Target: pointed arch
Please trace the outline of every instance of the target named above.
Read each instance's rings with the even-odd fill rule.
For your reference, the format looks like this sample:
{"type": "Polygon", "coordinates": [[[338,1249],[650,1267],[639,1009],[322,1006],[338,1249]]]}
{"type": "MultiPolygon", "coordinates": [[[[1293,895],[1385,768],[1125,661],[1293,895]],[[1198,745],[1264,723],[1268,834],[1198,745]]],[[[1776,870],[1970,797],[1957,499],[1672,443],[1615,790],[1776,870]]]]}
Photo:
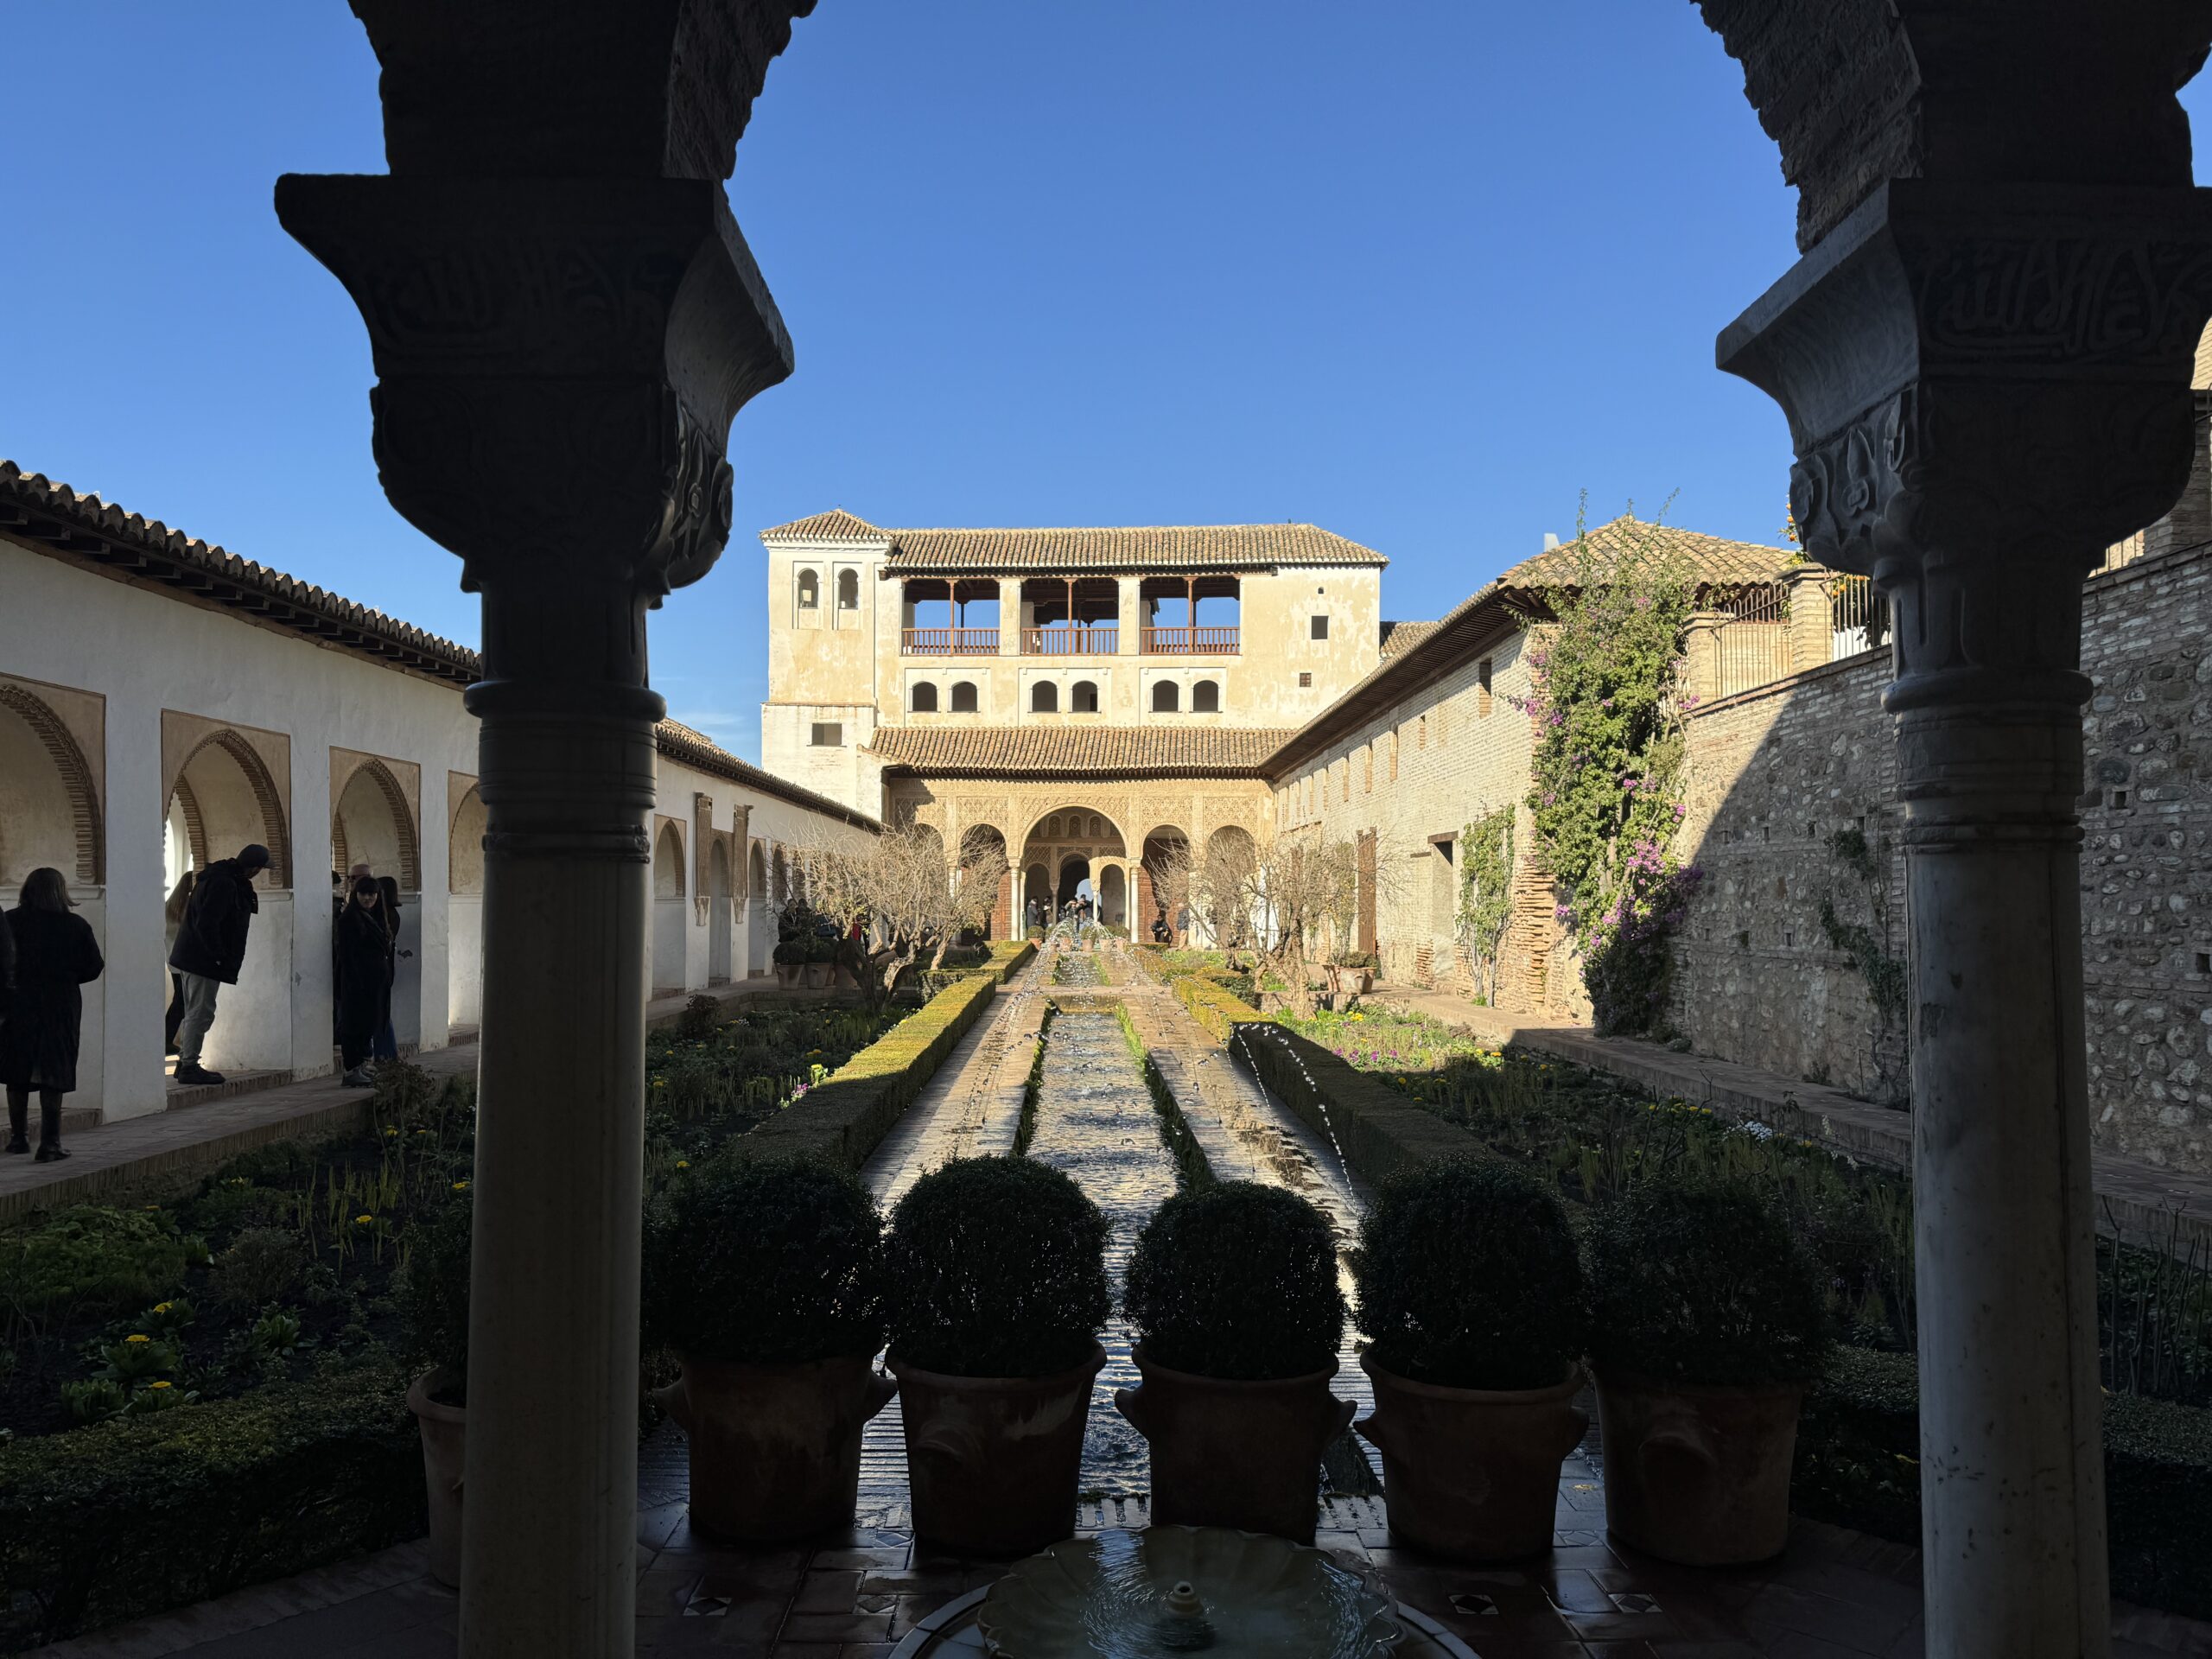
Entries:
{"type": "Polygon", "coordinates": [[[102,809],[92,766],[75,737],[56,711],[27,688],[10,682],[0,682],[0,705],[24,721],[57,772],[71,812],[76,880],[82,885],[100,886],[105,880],[105,835],[102,809]]]}
{"type": "MultiPolygon", "coordinates": [[[[406,794],[395,774],[383,760],[372,756],[362,759],[341,776],[333,779],[333,853],[338,852],[346,839],[340,818],[343,798],[356,780],[364,779],[376,790],[391,815],[397,843],[400,887],[404,892],[419,892],[421,887],[419,838],[406,794]]],[[[348,868],[349,861],[336,866],[341,872],[348,868]]]]}
{"type": "Polygon", "coordinates": [[[184,781],[194,760],[210,748],[219,749],[237,765],[251,792],[260,823],[261,842],[270,855],[270,881],[272,887],[289,890],[293,885],[292,849],[280,791],[262,755],[243,734],[227,727],[207,734],[187,753],[177,767],[169,792],[174,796],[176,784],[184,781]]]}

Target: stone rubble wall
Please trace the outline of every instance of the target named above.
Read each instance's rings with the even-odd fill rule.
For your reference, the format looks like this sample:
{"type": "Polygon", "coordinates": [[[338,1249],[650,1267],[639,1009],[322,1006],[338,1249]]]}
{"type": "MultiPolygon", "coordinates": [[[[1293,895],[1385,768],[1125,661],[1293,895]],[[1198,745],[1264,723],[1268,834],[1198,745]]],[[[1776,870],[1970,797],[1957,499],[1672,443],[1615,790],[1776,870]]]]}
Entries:
{"type": "MultiPolygon", "coordinates": [[[[1891,671],[1886,651],[1843,660],[1710,705],[1690,717],[1685,853],[1705,871],[1704,885],[1675,943],[1669,1021],[1699,1052],[1901,1103],[1909,1065],[1902,1023],[1881,1020],[1854,962],[1825,938],[1819,912],[1826,895],[1844,923],[1866,925],[1897,957],[1904,951],[1904,872],[1891,724],[1879,702],[1891,671]],[[1837,830],[1860,827],[1878,861],[1878,880],[1863,881],[1833,847],[1837,830]]],[[[2204,1168],[2212,1121],[2212,554],[2188,546],[2101,575],[2086,588],[2082,655],[2095,689],[2085,716],[2082,880],[2083,943],[2093,1135],[2100,1147],[2174,1167],[2204,1168]]]]}

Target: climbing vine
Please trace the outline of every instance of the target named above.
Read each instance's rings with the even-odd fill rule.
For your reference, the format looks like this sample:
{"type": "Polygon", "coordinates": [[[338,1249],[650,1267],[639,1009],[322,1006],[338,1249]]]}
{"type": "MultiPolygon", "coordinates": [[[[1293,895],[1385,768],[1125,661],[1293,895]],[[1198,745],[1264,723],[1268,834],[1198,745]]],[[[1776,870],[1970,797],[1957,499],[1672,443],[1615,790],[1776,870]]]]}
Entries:
{"type": "Polygon", "coordinates": [[[1514,860],[1515,809],[1507,805],[1466,824],[1459,841],[1460,880],[1458,924],[1488,1003],[1497,1004],[1497,954],[1511,916],[1514,860]]]}
{"type": "Polygon", "coordinates": [[[1602,1033],[1648,1030],[1662,1010],[1669,963],[1667,937],[1681,919],[1701,874],[1676,858],[1671,844],[1681,818],[1683,692],[1679,682],[1694,578],[1652,524],[1599,549],[1580,531],[1568,550],[1576,565],[1573,584],[1550,595],[1554,621],[1539,630],[1529,652],[1533,690],[1519,702],[1535,727],[1530,804],[1537,852],[1564,892],[1559,915],[1575,939],[1596,1024],[1602,1033]]]}
{"type": "Polygon", "coordinates": [[[1829,946],[1849,957],[1864,982],[1880,1025],[1872,1039],[1874,1069],[1894,1088],[1902,1083],[1882,1065],[1882,1036],[1902,1025],[1908,995],[1907,963],[1886,951],[1888,874],[1883,857],[1859,827],[1852,824],[1836,831],[1827,839],[1830,854],[1864,887],[1870,922],[1846,921],[1837,908],[1834,893],[1824,893],[1820,903],[1819,921],[1829,946]]]}

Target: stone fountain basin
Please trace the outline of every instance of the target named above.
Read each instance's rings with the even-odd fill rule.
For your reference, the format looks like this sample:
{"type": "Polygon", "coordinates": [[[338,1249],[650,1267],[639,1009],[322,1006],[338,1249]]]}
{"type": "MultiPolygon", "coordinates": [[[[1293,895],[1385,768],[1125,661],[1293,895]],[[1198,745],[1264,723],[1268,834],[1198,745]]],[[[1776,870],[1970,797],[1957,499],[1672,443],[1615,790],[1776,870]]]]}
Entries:
{"type": "Polygon", "coordinates": [[[1387,1654],[1402,1634],[1393,1602],[1370,1575],[1319,1550],[1282,1539],[1218,1528],[1160,1526],[1066,1541],[1018,1564],[990,1587],[975,1617],[988,1650],[1011,1659],[1165,1659],[1166,1656],[1202,1652],[1216,1659],[1369,1659],[1387,1654]],[[1179,1585],[1196,1593],[1195,1612],[1185,1596],[1171,1597],[1179,1585]]]}

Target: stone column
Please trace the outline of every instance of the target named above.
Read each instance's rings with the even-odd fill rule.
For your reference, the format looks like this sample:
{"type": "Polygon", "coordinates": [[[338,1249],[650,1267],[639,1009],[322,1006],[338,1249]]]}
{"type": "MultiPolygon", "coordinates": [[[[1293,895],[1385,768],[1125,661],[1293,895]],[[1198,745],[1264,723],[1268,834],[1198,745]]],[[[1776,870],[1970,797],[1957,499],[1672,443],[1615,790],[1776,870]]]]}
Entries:
{"type": "Polygon", "coordinates": [[[480,724],[480,791],[488,812],[461,1649],[473,1659],[603,1659],[632,1651],[643,1049],[658,696],[647,685],[645,611],[711,567],[732,524],[732,471],[722,457],[734,410],[791,371],[790,344],[722,195],[736,133],[791,12],[693,10],[673,34],[667,7],[559,5],[557,22],[455,29],[434,8],[357,0],[381,62],[390,176],[285,177],[276,198],[283,226],[340,279],[363,315],[375,357],[374,448],[383,487],[400,513],[461,558],[463,586],[482,594],[484,677],[466,696],[480,724]]]}
{"type": "Polygon", "coordinates": [[[1816,565],[1804,564],[1791,568],[1783,577],[1789,608],[1788,624],[1791,671],[1795,673],[1826,664],[1831,659],[1832,633],[1828,571],[1816,565]]]}
{"type": "Polygon", "coordinates": [[[1891,181],[1720,338],[1720,365],[1773,392],[1789,416],[1796,449],[1790,500],[1808,553],[1826,565],[1869,574],[1894,607],[1896,677],[1885,702],[1896,719],[1907,848],[1924,1560],[1929,1654],[1946,1659],[2076,1659],[2108,1651],[2108,1613],[2082,976],[2077,804],[2082,788],[2080,588],[2106,545],[2164,512],[2190,473],[2191,352],[2212,299],[2212,222],[2191,193],[1891,181]]]}
{"type": "Polygon", "coordinates": [[[1022,620],[1021,582],[1020,578],[1002,578],[999,580],[1000,604],[999,652],[1003,656],[1019,656],[1022,649],[1022,620]]]}
{"type": "Polygon", "coordinates": [[[1141,633],[1142,609],[1140,599],[1140,578],[1129,575],[1118,577],[1118,654],[1127,657],[1140,654],[1141,643],[1141,633]]]}

